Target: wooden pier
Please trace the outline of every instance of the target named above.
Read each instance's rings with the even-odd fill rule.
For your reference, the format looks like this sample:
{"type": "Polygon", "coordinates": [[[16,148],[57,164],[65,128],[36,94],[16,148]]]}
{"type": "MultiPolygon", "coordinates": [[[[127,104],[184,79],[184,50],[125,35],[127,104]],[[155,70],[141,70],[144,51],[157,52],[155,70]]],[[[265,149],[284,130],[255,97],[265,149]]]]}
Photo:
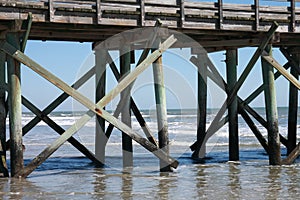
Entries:
{"type": "Polygon", "coordinates": [[[299,81],[300,7],[297,7],[296,0],[289,0],[279,6],[274,6],[274,1],[268,1],[269,5],[261,5],[262,1],[256,0],[249,4],[234,4],[219,0],[213,2],[174,0],[157,1],[153,0],[0,0],[0,110],[0,145],[1,158],[0,169],[5,177],[10,176],[6,163],[6,150],[10,149],[11,177],[26,177],[31,173],[62,145],[68,141],[88,158],[101,167],[105,162],[105,146],[113,128],[122,130],[123,167],[133,166],[132,139],[159,158],[161,171],[171,171],[179,165],[178,161],[170,157],[166,108],[166,99],[162,61],[164,52],[170,48],[190,48],[193,55],[190,60],[198,69],[198,126],[194,144],[191,143],[192,157],[197,160],[205,157],[205,142],[228,121],[229,127],[229,159],[233,161],[239,160],[238,114],[240,114],[269,156],[270,165],[291,164],[300,155],[300,144],[297,144],[297,117],[299,81]],[[92,42],[96,57],[95,67],[70,86],[24,54],[27,40],[92,42]],[[131,88],[136,78],[151,65],[153,68],[156,108],[158,121],[157,140],[153,135],[130,94],[131,88]],[[64,92],[44,110],[39,109],[22,95],[20,78],[21,74],[21,63],[60,89],[64,92]],[[42,119],[61,136],[32,160],[28,165],[24,166],[23,155],[22,137],[26,134],[42,119]],[[53,121],[48,115],[70,96],[90,110],[66,131],[53,121]],[[289,114],[287,139],[279,133],[275,85],[275,80],[282,75],[289,81],[289,114]],[[209,127],[206,127],[207,97],[207,79],[210,79],[227,93],[227,98],[209,127]],[[261,57],[263,84],[245,99],[239,97],[238,92],[260,57],[261,57]],[[91,152],[72,136],[91,119],[96,114],[95,152],[91,152]],[[120,48],[120,41],[105,43],[108,38],[124,31],[152,27],[153,31],[146,40],[134,34],[135,41],[128,41],[120,48]],[[207,52],[226,51],[227,80],[223,78],[208,57],[207,52]],[[238,78],[237,73],[238,48],[253,47],[257,49],[242,73],[238,78]],[[76,90],[94,74],[96,78],[95,103],[76,90]],[[263,91],[265,98],[266,120],[248,105],[263,91]],[[105,94],[107,64],[110,67],[119,84],[109,93],[105,94]],[[22,128],[22,104],[37,116],[22,128]],[[145,134],[144,138],[131,129],[130,113],[135,115],[145,134]],[[108,113],[104,108],[117,94],[122,97],[114,114],[108,113]],[[288,62],[282,67],[272,55],[272,48],[279,48],[288,62]],[[112,60],[109,50],[118,50],[120,54],[120,71],[112,60]],[[130,64],[134,63],[132,54],[136,50],[143,50],[135,69],[130,72],[130,64]],[[268,138],[264,138],[258,127],[254,124],[253,119],[260,123],[268,132],[268,138]],[[198,43],[199,48],[182,39],[182,35],[188,36],[198,43]],[[287,149],[288,154],[286,158],[281,158],[280,147],[282,143],[287,149]],[[5,124],[8,113],[10,137],[6,139],[5,124]],[[105,127],[105,121],[109,122],[109,126],[105,127]],[[171,34],[165,33],[169,29],[171,34]],[[228,116],[224,115],[228,109],[228,116]],[[117,119],[121,113],[121,120],[117,119]]]}

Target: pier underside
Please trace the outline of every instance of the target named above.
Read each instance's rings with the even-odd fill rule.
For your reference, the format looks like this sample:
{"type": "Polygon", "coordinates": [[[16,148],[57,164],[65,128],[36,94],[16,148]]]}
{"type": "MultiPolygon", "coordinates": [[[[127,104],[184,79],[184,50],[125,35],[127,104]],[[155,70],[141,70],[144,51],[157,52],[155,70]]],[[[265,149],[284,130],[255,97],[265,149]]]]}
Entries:
{"type": "Polygon", "coordinates": [[[257,6],[244,7],[242,18],[230,17],[228,13],[237,12],[238,6],[231,9],[223,5],[221,0],[216,4],[194,4],[185,2],[167,5],[160,5],[148,1],[118,3],[112,2],[91,1],[90,4],[79,1],[64,1],[48,0],[30,4],[0,2],[0,30],[1,34],[0,49],[0,116],[1,120],[0,133],[2,157],[0,167],[4,177],[10,176],[6,162],[6,150],[10,148],[11,177],[27,177],[40,165],[67,141],[98,166],[105,166],[105,146],[114,128],[122,130],[123,167],[133,166],[133,153],[132,142],[134,141],[156,156],[160,162],[160,171],[169,172],[179,165],[178,161],[170,156],[166,98],[166,90],[164,84],[163,54],[170,49],[189,48],[191,53],[189,61],[197,68],[198,74],[197,84],[198,116],[195,143],[191,144],[192,158],[202,162],[206,154],[206,141],[228,122],[229,128],[229,160],[235,161],[239,160],[238,114],[242,117],[268,155],[270,165],[292,164],[300,153],[300,143],[297,145],[297,121],[299,80],[300,38],[298,22],[295,15],[298,11],[292,2],[289,10],[284,13],[274,10],[286,17],[275,20],[271,17],[267,18],[260,17],[271,11],[263,7],[259,11],[257,6]],[[95,66],[80,78],[77,82],[70,86],[23,53],[29,40],[43,40],[92,42],[95,55],[95,66]],[[64,92],[42,111],[22,95],[20,76],[22,67],[27,67],[64,92]],[[153,69],[157,124],[156,135],[150,129],[131,95],[131,89],[137,79],[150,65],[153,69]],[[24,166],[22,137],[41,121],[44,121],[61,136],[37,155],[28,165],[24,166]],[[49,114],[70,96],[89,110],[69,128],[65,130],[50,118],[49,114]],[[289,116],[287,138],[279,132],[275,80],[281,75],[289,81],[289,116]],[[226,93],[227,97],[208,128],[207,126],[207,80],[212,81],[226,93]],[[97,116],[95,153],[90,151],[72,136],[87,123],[93,116],[97,116]],[[260,58],[261,60],[263,83],[246,98],[239,97],[238,92],[260,58]],[[244,47],[255,47],[256,50],[240,76],[237,75],[238,49],[244,47]],[[208,56],[209,52],[226,51],[226,80],[220,73],[208,56]],[[96,77],[95,101],[92,101],[78,91],[79,87],[89,80],[92,76],[96,77]],[[249,105],[260,93],[264,93],[265,102],[266,120],[249,105]],[[106,70],[109,66],[119,84],[106,94],[106,70]],[[37,116],[22,128],[22,104],[37,116]],[[135,116],[145,135],[143,137],[131,128],[131,113],[135,116]],[[278,48],[287,61],[285,65],[280,65],[272,54],[272,48],[278,48]],[[114,113],[107,112],[104,107],[117,96],[121,98],[114,113]],[[213,18],[192,14],[196,9],[213,11],[213,18]],[[119,68],[112,58],[110,54],[112,50],[120,52],[119,68]],[[149,7],[168,8],[169,13],[156,14],[157,10],[150,12],[149,7]],[[5,121],[9,113],[10,138],[6,138],[6,128],[5,121]],[[264,137],[254,120],[258,122],[268,133],[268,138],[264,137]],[[282,145],[287,149],[287,157],[282,158],[280,151],[282,145]],[[82,3],[80,8],[68,6],[74,3],[82,3]],[[140,58],[135,58],[134,51],[141,51],[140,58]],[[245,13],[250,13],[252,19],[245,17],[245,13]],[[105,128],[105,121],[110,124],[105,128]],[[163,16],[163,20],[155,19],[163,16]],[[136,67],[131,70],[131,64],[136,67]],[[115,11],[109,7],[119,10],[115,11]],[[126,7],[125,11],[120,11],[126,7]]]}

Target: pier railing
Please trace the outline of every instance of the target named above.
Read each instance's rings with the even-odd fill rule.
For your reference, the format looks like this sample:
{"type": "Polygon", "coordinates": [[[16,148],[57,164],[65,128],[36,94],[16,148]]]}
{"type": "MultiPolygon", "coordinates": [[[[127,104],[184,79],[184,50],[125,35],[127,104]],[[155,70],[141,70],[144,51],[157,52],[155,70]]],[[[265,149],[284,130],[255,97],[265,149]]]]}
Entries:
{"type": "Polygon", "coordinates": [[[297,24],[300,19],[300,9],[295,0],[286,1],[278,4],[278,1],[255,0],[251,1],[244,1],[239,4],[229,3],[232,1],[218,0],[213,1],[205,0],[193,1],[173,0],[160,1],[152,0],[9,0],[0,0],[0,20],[26,19],[28,12],[32,12],[33,16],[34,22],[46,22],[74,24],[108,25],[119,26],[153,26],[158,17],[169,27],[178,28],[239,30],[246,31],[252,30],[257,31],[264,31],[268,29],[272,21],[277,21],[280,25],[278,32],[298,32],[300,28],[297,24]]]}

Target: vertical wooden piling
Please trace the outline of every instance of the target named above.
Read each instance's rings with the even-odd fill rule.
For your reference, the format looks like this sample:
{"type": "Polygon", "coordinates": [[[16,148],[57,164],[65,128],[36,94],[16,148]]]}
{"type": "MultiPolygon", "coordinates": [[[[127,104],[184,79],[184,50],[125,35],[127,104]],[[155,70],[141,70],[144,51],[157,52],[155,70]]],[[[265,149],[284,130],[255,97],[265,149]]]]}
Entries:
{"type": "Polygon", "coordinates": [[[1,51],[0,54],[0,142],[1,146],[0,151],[0,155],[1,159],[0,164],[0,169],[3,174],[4,177],[8,177],[9,176],[7,167],[6,158],[6,119],[7,115],[6,106],[5,100],[6,101],[5,87],[6,81],[5,82],[6,73],[6,69],[5,65],[6,61],[6,55],[5,53],[1,51]]]}
{"type": "MultiPolygon", "coordinates": [[[[8,76],[9,98],[9,104],[10,138],[10,146],[11,168],[11,176],[13,176],[19,172],[23,169],[23,158],[22,135],[22,115],[21,92],[21,78],[20,63],[16,61],[12,58],[8,57],[7,61],[8,65],[8,76]]],[[[7,42],[18,49],[20,49],[20,42],[19,37],[17,32],[12,32],[7,34],[7,42]]]]}
{"type": "MultiPolygon", "coordinates": [[[[298,89],[295,85],[290,82],[289,96],[289,104],[288,123],[288,140],[287,153],[288,155],[293,151],[297,144],[297,125],[298,105],[298,89]]],[[[296,69],[297,66],[292,66],[291,69],[290,73],[297,79],[298,79],[299,75],[296,69]]],[[[299,62],[299,56],[298,54],[297,58],[298,64],[299,62]]]]}
{"type": "MultiPolygon", "coordinates": [[[[105,96],[106,80],[106,54],[107,56],[106,50],[96,48],[95,51],[95,59],[96,65],[95,69],[96,83],[96,93],[95,98],[96,102],[97,102],[105,96]]],[[[105,134],[105,121],[102,117],[98,116],[96,116],[96,125],[95,146],[95,155],[98,160],[103,164],[105,164],[105,152],[106,144],[108,139],[105,134]]]]}
{"type": "MultiPolygon", "coordinates": [[[[271,65],[263,59],[262,60],[262,65],[263,79],[265,87],[265,100],[266,112],[268,127],[268,142],[270,151],[269,158],[269,164],[272,165],[279,165],[281,162],[280,141],[278,126],[278,118],[277,107],[276,98],[274,73],[272,65],[271,65]]],[[[265,49],[266,52],[270,55],[272,55],[272,47],[271,45],[267,45],[265,49]]]]}
{"type": "MultiPolygon", "coordinates": [[[[122,132],[122,140],[123,160],[123,167],[128,167],[133,166],[133,151],[132,140],[126,133],[122,132]]],[[[130,72],[131,54],[130,50],[130,46],[126,45],[120,50],[120,71],[121,79],[126,76],[130,72]]],[[[121,98],[124,102],[124,105],[122,109],[121,118],[122,122],[131,127],[130,101],[131,103],[130,95],[127,94],[130,93],[130,87],[127,87],[126,89],[121,92],[121,98]]]]}
{"type": "MultiPolygon", "coordinates": [[[[164,77],[162,60],[162,56],[160,56],[153,64],[154,87],[155,91],[156,108],[157,114],[158,135],[159,143],[159,148],[164,150],[163,151],[168,155],[169,155],[169,140],[168,129],[167,114],[166,95],[164,83],[164,77]]],[[[160,160],[160,171],[163,172],[167,172],[172,171],[171,166],[162,160],[160,160]]],[[[160,40],[157,40],[155,46],[159,47],[160,43],[160,40]]]]}
{"type": "MultiPolygon", "coordinates": [[[[207,65],[206,58],[207,60],[207,55],[200,54],[196,57],[199,61],[198,72],[198,100],[198,108],[197,119],[198,123],[197,130],[197,141],[200,141],[206,131],[207,103],[207,65]]],[[[200,151],[194,151],[192,157],[195,159],[204,157],[206,152],[206,148],[203,144],[200,150],[199,148],[200,151]]]]}
{"type": "MultiPolygon", "coordinates": [[[[228,106],[229,128],[229,160],[231,161],[235,161],[239,160],[239,147],[238,126],[238,102],[237,93],[233,98],[232,103],[228,106]]],[[[227,80],[227,85],[229,93],[237,82],[237,51],[236,49],[226,50],[226,58],[227,80]]]]}

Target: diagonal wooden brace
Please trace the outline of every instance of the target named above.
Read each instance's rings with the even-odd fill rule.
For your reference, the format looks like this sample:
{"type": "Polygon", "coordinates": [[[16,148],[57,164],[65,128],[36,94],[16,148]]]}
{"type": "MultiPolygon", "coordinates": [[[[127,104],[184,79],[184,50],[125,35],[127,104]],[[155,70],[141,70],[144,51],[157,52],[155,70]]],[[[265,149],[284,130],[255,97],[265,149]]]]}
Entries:
{"type": "Polygon", "coordinates": [[[96,104],[92,102],[73,88],[69,86],[63,81],[46,70],[41,66],[32,60],[24,54],[4,41],[0,41],[0,46],[2,50],[15,59],[27,66],[53,84],[90,109],[87,113],[72,126],[51,145],[48,147],[21,171],[16,176],[26,177],[52,154],[68,139],[82,127],[96,114],[102,117],[116,127],[130,136],[134,140],[140,144],[159,158],[165,161],[173,167],[176,168],[179,162],[165,154],[165,152],[158,148],[146,139],[141,137],[126,125],[104,110],[103,107],[108,103],[137,78],[137,76],[141,73],[165,51],[173,45],[177,41],[172,34],[159,48],[159,49],[155,51],[138,66],[128,75],[109,93],[96,104]]]}
{"type": "Polygon", "coordinates": [[[262,42],[260,46],[259,46],[249,62],[244,71],[235,85],[232,89],[232,90],[216,115],[210,126],[204,134],[200,141],[197,141],[197,143],[195,146],[195,153],[198,154],[202,145],[205,140],[207,140],[207,135],[210,135],[213,131],[215,126],[220,120],[224,114],[226,110],[228,105],[231,104],[232,101],[234,97],[246,79],[248,75],[263,52],[265,48],[273,36],[275,32],[278,27],[278,23],[274,22],[267,33],[265,38],[262,42]]]}
{"type": "Polygon", "coordinates": [[[264,59],[276,69],[289,81],[296,87],[297,87],[299,91],[300,87],[300,82],[293,76],[282,66],[271,56],[262,56],[263,60],[264,59]]]}

